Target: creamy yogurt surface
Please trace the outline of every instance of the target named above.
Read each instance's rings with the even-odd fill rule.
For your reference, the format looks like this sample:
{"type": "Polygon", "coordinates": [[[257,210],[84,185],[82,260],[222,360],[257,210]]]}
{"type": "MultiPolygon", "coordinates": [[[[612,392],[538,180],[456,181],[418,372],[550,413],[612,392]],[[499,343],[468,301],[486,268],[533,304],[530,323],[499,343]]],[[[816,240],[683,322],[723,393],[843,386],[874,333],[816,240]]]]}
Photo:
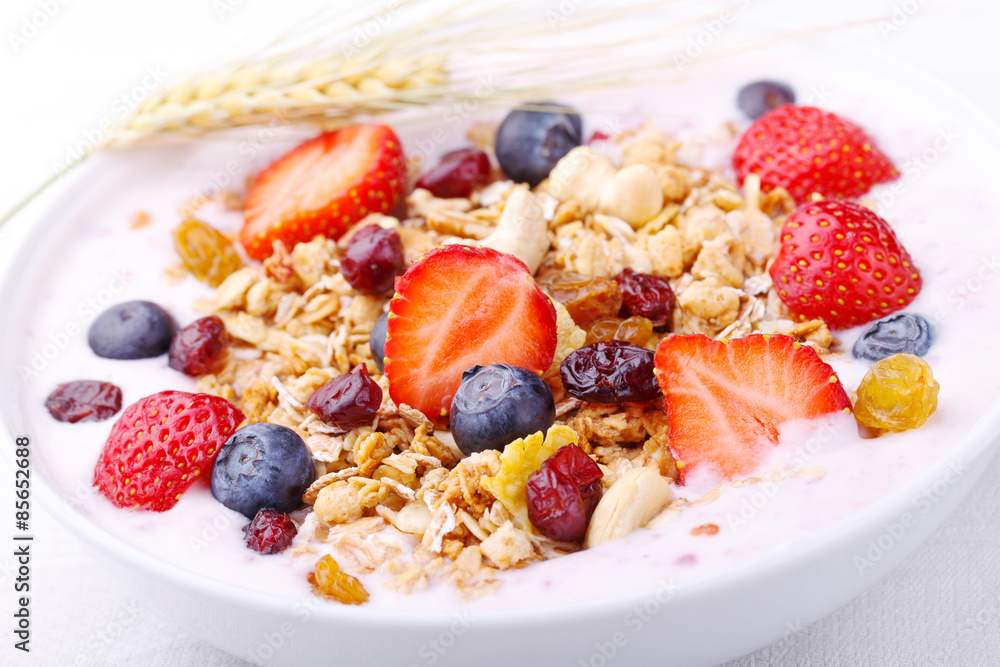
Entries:
{"type": "MultiPolygon", "coordinates": [[[[422,610],[517,608],[562,604],[647,591],[663,583],[682,584],[788,549],[910,484],[915,514],[935,503],[950,475],[920,489],[911,482],[940,462],[957,476],[965,471],[953,451],[1000,394],[995,360],[1000,356],[1000,203],[990,190],[1000,179],[996,137],[981,135],[981,126],[963,106],[907,77],[874,73],[861,64],[818,64],[809,68],[777,67],[765,73],[791,82],[802,98],[864,126],[903,174],[899,181],[876,187],[866,198],[891,225],[923,274],[923,291],[906,310],[929,318],[936,341],[925,356],[941,386],[938,412],[921,429],[862,440],[851,417],[839,414],[783,427],[781,440],[758,470],[758,481],[723,485],[705,476],[676,491],[693,503],[654,527],[587,551],[498,573],[502,584],[496,593],[467,602],[444,583],[407,595],[386,591],[376,574],[363,578],[374,607],[422,610]],[[715,535],[693,530],[708,523],[719,527],[715,535]],[[828,90],[828,99],[808,99],[819,90],[828,90]]],[[[168,368],[166,357],[131,362],[96,358],[86,344],[86,330],[98,313],[113,303],[135,299],[154,300],[173,314],[181,326],[199,317],[191,305],[212,290],[190,278],[176,283],[165,274],[176,261],[169,232],[181,219],[176,207],[192,196],[243,181],[292,145],[287,140],[260,132],[248,141],[206,141],[197,145],[138,150],[126,155],[99,156],[46,219],[52,227],[37,235],[29,272],[19,280],[12,317],[20,318],[24,332],[17,344],[17,402],[35,446],[33,465],[75,509],[109,533],[159,559],[233,585],[298,598],[311,594],[305,577],[318,557],[262,556],[244,547],[242,529],[247,519],[216,502],[206,484],[194,486],[166,513],[118,510],[92,488],[93,469],[113,421],[64,425],[48,416],[43,400],[57,384],[78,379],[104,380],[122,387],[124,405],[164,389],[192,390],[195,381],[168,368]],[[130,217],[141,209],[151,214],[152,225],[130,230],[130,217]]],[[[715,131],[723,122],[739,120],[732,101],[745,72],[677,83],[610,102],[596,95],[578,100],[588,131],[633,127],[645,119],[689,142],[681,156],[704,165],[726,164],[735,140],[715,131]]],[[[839,351],[828,358],[850,395],[870,365],[852,358],[849,350],[865,326],[837,333],[839,351]]],[[[428,121],[405,121],[395,126],[409,153],[420,150],[428,121]]],[[[225,231],[238,230],[242,216],[209,205],[198,216],[225,231]]],[[[464,144],[464,129],[457,128],[439,152],[464,144]]]]}

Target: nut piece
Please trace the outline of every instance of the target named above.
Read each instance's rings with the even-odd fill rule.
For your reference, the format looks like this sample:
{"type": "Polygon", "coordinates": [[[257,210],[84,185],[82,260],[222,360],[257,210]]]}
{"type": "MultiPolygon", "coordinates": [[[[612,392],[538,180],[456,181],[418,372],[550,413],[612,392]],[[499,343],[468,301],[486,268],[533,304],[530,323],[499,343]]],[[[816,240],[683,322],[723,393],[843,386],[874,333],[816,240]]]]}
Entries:
{"type": "Polygon", "coordinates": [[[395,527],[401,531],[415,535],[422,536],[431,522],[432,514],[427,505],[421,500],[415,500],[408,503],[400,509],[395,518],[394,523],[395,527]]]}
{"type": "Polygon", "coordinates": [[[481,241],[480,245],[513,255],[526,264],[532,274],[536,272],[550,246],[549,236],[542,206],[536,200],[534,195],[525,188],[516,188],[510,194],[496,226],[492,233],[481,241]]]}
{"type": "Polygon", "coordinates": [[[627,535],[636,529],[646,525],[654,515],[672,499],[673,495],[671,484],[657,472],[649,468],[641,467],[630,470],[617,480],[604,495],[594,512],[584,542],[586,549],[627,535]]]}
{"type": "Polygon", "coordinates": [[[640,164],[634,164],[621,169],[602,189],[600,197],[600,211],[622,219],[637,229],[658,214],[663,206],[663,193],[657,176],[650,167],[640,164]]]}
{"type": "Polygon", "coordinates": [[[562,203],[574,199],[586,210],[593,210],[597,208],[602,188],[615,176],[615,169],[610,160],[587,146],[580,146],[573,149],[558,161],[548,177],[547,191],[562,203]]]}

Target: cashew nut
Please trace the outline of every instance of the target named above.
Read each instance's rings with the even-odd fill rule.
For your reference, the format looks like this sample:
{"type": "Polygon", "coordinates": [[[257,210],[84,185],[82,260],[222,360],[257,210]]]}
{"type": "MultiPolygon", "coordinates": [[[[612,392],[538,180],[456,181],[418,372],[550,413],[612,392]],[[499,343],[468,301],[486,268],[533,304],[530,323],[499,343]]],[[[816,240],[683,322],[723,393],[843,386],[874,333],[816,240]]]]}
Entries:
{"type": "Polygon", "coordinates": [[[622,219],[637,229],[654,217],[663,209],[663,192],[656,175],[650,167],[642,164],[633,164],[618,171],[604,186],[600,194],[599,209],[603,212],[622,219]]]}
{"type": "Polygon", "coordinates": [[[549,193],[561,202],[575,199],[585,210],[593,210],[597,208],[602,187],[615,176],[615,168],[607,158],[584,145],[573,149],[558,161],[550,173],[546,186],[549,193]]]}
{"type": "Polygon", "coordinates": [[[632,469],[620,477],[603,496],[593,514],[585,539],[584,546],[588,548],[623,537],[640,527],[645,526],[655,514],[665,506],[673,497],[671,484],[656,471],[650,468],[641,467],[632,469]]]}
{"type": "Polygon", "coordinates": [[[550,240],[542,206],[538,202],[533,194],[525,188],[519,187],[511,192],[495,228],[491,234],[479,242],[481,246],[490,248],[513,255],[526,264],[532,274],[536,272],[550,246],[550,240]]]}

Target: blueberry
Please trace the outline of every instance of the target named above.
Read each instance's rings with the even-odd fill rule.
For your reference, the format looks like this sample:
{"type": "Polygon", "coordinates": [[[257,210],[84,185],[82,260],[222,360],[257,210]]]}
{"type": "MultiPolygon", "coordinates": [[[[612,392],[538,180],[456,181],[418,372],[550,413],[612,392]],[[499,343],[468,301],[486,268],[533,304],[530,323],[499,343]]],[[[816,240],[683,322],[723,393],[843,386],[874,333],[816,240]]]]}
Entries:
{"type": "Polygon", "coordinates": [[[211,477],[211,489],[214,497],[224,505],[252,519],[260,509],[267,508],[290,514],[302,505],[302,496],[314,480],[315,470],[311,455],[303,440],[291,429],[271,423],[253,423],[238,430],[229,438],[215,460],[211,477]]]}
{"type": "Polygon", "coordinates": [[[148,301],[131,301],[112,306],[99,315],[89,328],[88,343],[95,354],[101,357],[115,359],[135,359],[155,357],[168,352],[176,327],[176,323],[170,314],[160,306],[148,301]]]}
{"type": "Polygon", "coordinates": [[[898,353],[906,353],[922,356],[927,352],[933,341],[931,329],[927,320],[919,315],[907,313],[897,313],[876,321],[864,332],[854,345],[853,354],[856,358],[872,361],[878,361],[898,353]]]}
{"type": "Polygon", "coordinates": [[[558,161],[571,150],[580,145],[582,137],[582,122],[578,112],[568,106],[549,102],[537,102],[530,105],[564,109],[566,112],[548,111],[535,111],[516,109],[508,114],[498,129],[495,142],[496,157],[507,176],[517,182],[524,182],[534,187],[544,180],[558,161]]]}
{"type": "Polygon", "coordinates": [[[380,371],[384,370],[384,349],[387,332],[387,321],[388,313],[383,313],[375,323],[371,332],[369,341],[372,357],[380,371]]]}
{"type": "Polygon", "coordinates": [[[502,450],[508,443],[540,431],[544,433],[554,422],[555,412],[553,393],[539,376],[523,368],[502,364],[494,364],[486,367],[476,365],[464,372],[461,384],[451,403],[451,432],[460,449],[467,455],[488,449],[502,450]]]}
{"type": "Polygon", "coordinates": [[[785,84],[773,81],[758,81],[743,86],[738,93],[737,105],[741,111],[751,119],[755,120],[772,109],[785,104],[793,104],[795,100],[795,95],[793,90],[785,84]]]}

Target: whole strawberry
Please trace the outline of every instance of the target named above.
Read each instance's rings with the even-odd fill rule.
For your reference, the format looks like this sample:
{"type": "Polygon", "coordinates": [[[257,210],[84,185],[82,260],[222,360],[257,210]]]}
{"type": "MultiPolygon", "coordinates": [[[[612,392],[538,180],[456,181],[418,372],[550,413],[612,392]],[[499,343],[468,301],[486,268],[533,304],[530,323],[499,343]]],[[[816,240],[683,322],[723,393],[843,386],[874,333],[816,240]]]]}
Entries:
{"type": "Polygon", "coordinates": [[[847,328],[879,319],[908,305],[920,291],[922,283],[919,271],[889,225],[871,210],[848,201],[826,200],[800,206],[787,218],[781,233],[781,248],[769,271],[779,296],[792,312],[804,319],[823,318],[832,329],[847,328]]]}
{"type": "Polygon", "coordinates": [[[242,412],[226,399],[206,394],[195,394],[177,391],[164,391],[141,399],[126,408],[114,425],[96,465],[94,484],[102,494],[118,507],[157,511],[171,509],[196,479],[210,470],[216,455],[229,436],[244,419],[242,412]]]}
{"type": "Polygon", "coordinates": [[[748,174],[759,173],[762,190],[767,191],[783,186],[797,201],[804,201],[814,192],[829,198],[853,198],[863,194],[876,184],[894,180],[900,173],[860,127],[836,115],[814,107],[783,105],[763,115],[749,127],[742,137],[733,155],[733,165],[741,185],[748,174]]]}

